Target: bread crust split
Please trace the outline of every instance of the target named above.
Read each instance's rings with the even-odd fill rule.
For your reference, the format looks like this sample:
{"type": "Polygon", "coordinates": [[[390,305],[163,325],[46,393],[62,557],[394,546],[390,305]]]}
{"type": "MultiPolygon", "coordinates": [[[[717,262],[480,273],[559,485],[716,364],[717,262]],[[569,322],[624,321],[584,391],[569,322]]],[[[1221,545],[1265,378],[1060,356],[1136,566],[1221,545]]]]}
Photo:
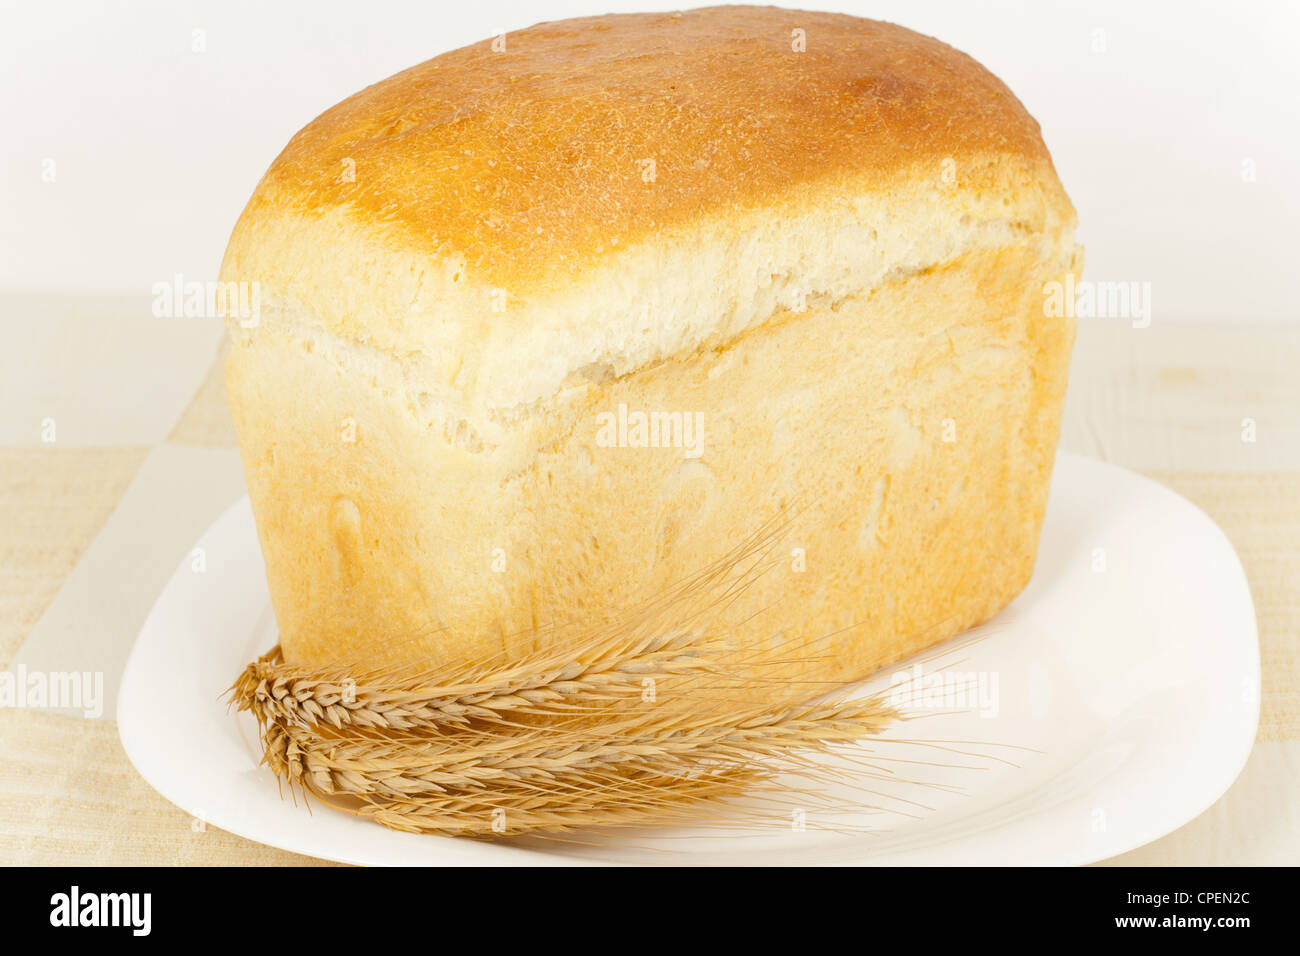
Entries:
{"type": "Polygon", "coordinates": [[[1033,120],[1000,82],[963,53],[899,27],[846,16],[756,7],[719,7],[673,14],[620,15],[544,24],[508,35],[503,53],[487,42],[445,54],[360,92],[306,126],[273,164],[238,221],[221,279],[259,283],[262,310],[255,328],[234,324],[226,378],[286,660],[441,663],[500,650],[515,655],[563,636],[550,625],[611,620],[718,560],[757,529],[781,523],[780,558],[730,606],[728,622],[741,646],[799,658],[783,675],[848,682],[994,615],[1020,591],[1032,572],[1067,382],[1073,320],[1043,314],[1043,285],[1080,272],[1073,213],[1033,120]],[[620,411],[684,415],[702,426],[698,455],[679,445],[608,439],[620,411]]]}

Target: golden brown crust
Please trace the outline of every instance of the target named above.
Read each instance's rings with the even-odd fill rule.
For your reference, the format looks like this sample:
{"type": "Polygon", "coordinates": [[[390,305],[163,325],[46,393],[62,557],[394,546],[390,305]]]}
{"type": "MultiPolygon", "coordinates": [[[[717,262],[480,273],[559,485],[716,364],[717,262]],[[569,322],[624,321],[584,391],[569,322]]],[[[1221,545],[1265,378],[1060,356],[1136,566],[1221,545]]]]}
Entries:
{"type": "Polygon", "coordinates": [[[1022,157],[1030,168],[1048,161],[1036,123],[1000,81],[969,57],[934,39],[894,25],[839,14],[734,6],[669,13],[615,15],[540,24],[506,36],[504,53],[487,41],[444,54],[363,90],[329,110],[296,135],[267,173],[246,213],[255,221],[291,209],[315,215],[343,207],[357,222],[430,257],[457,253],[476,282],[524,294],[583,273],[596,258],[637,238],[721,210],[759,206],[796,184],[851,181],[856,191],[873,181],[883,190],[905,169],[923,161],[994,155],[1022,157]],[[803,30],[807,49],[795,52],[795,30],[803,30]],[[646,160],[654,160],[653,183],[646,182],[646,160]]]}

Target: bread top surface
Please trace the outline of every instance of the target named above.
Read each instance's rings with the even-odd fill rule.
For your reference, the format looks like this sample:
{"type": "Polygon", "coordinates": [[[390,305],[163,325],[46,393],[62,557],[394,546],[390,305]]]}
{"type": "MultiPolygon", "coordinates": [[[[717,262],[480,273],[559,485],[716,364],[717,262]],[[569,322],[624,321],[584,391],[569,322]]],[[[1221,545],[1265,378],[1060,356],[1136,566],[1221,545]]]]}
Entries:
{"type": "Polygon", "coordinates": [[[449,52],[373,85],[332,108],[297,134],[268,170],[235,229],[223,268],[223,280],[259,281],[279,304],[271,323],[361,346],[367,369],[397,357],[426,414],[490,429],[485,417],[542,400],[587,375],[620,375],[688,349],[721,344],[805,297],[857,295],[885,278],[925,269],[978,245],[1072,230],[1074,213],[1059,184],[1035,122],[1003,83],[969,57],[934,39],[894,25],[838,14],[730,5],[682,12],[607,16],[540,24],[505,36],[504,51],[490,40],[449,52]]]}

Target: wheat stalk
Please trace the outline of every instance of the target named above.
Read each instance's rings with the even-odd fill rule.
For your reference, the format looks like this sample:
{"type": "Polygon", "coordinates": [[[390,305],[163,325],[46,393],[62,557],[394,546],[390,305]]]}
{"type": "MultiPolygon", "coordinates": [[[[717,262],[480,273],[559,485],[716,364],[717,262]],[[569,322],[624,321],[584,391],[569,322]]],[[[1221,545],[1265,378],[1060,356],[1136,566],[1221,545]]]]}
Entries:
{"type": "MultiPolygon", "coordinates": [[[[234,707],[251,712],[261,726],[265,763],[289,788],[396,829],[453,835],[552,834],[570,830],[691,819],[724,812],[740,819],[753,812],[722,800],[770,787],[778,774],[878,732],[898,715],[876,699],[805,702],[825,688],[784,679],[791,663],[778,649],[738,651],[717,619],[756,577],[771,546],[770,527],[712,566],[611,626],[548,636],[539,650],[510,661],[494,655],[434,669],[346,667],[306,668],[283,660],[278,647],[247,666],[229,690],[234,707]],[[773,666],[773,704],[755,704],[766,666],[773,666]],[[652,702],[641,699],[647,681],[663,692],[652,702]]],[[[808,647],[798,647],[800,663],[810,660],[808,647]]]]}
{"type": "Polygon", "coordinates": [[[849,701],[827,706],[725,716],[717,722],[707,717],[695,724],[681,727],[629,720],[590,729],[553,733],[543,730],[509,735],[481,733],[471,738],[391,740],[320,735],[298,724],[281,727],[284,733],[308,758],[308,771],[319,788],[325,792],[374,793],[397,796],[524,782],[549,784],[589,770],[616,765],[687,775],[705,762],[741,768],[791,750],[823,749],[878,732],[893,716],[876,701],[849,701]]]}
{"type": "Polygon", "coordinates": [[[510,713],[555,713],[566,705],[639,694],[646,677],[662,679],[709,668],[701,655],[719,642],[691,645],[690,635],[646,636],[602,659],[582,660],[569,651],[564,660],[544,660],[452,684],[421,676],[363,685],[337,671],[325,677],[305,674],[282,663],[278,647],[246,668],[233,688],[238,698],[250,700],[250,708],[259,719],[279,719],[289,723],[328,723],[339,729],[348,724],[394,731],[467,724],[472,718],[498,718],[510,713]]]}
{"type": "MultiPolygon", "coordinates": [[[[636,710],[607,719],[503,725],[500,710],[489,710],[490,718],[465,717],[462,722],[392,723],[329,720],[327,707],[302,706],[311,696],[297,697],[294,709],[262,707],[261,681],[241,680],[232,689],[237,706],[253,711],[263,726],[265,761],[280,778],[329,802],[348,797],[361,802],[352,810],[390,827],[448,834],[492,834],[502,813],[510,832],[559,832],[576,827],[616,826],[693,816],[702,802],[741,794],[772,780],[779,770],[811,752],[825,752],[881,730],[896,715],[875,700],[764,708],[715,697],[696,708],[636,710]]],[[[410,689],[358,686],[358,702],[401,696],[408,712],[424,713],[423,701],[409,696],[410,689]]],[[[440,693],[435,717],[464,702],[440,693]]],[[[586,692],[566,687],[565,701],[583,703],[586,692]]],[[[634,658],[629,673],[659,672],[638,667],[634,658]]],[[[321,683],[328,695],[335,694],[334,684],[321,683]]]]}

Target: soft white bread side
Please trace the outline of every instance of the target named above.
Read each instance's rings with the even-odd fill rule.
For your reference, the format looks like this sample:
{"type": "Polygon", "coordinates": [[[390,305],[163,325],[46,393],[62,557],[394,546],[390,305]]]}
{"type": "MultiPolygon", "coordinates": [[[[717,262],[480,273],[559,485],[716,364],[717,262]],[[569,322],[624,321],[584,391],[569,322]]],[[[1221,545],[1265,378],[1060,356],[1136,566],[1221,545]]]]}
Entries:
{"type": "Polygon", "coordinates": [[[795,514],[788,541],[802,556],[753,587],[736,607],[742,640],[797,648],[842,630],[808,665],[808,676],[846,681],[986,618],[1015,596],[1031,573],[1063,400],[1073,329],[1068,319],[1043,317],[1042,284],[1079,269],[1073,213],[1031,119],[999,81],[957,51],[899,28],[838,15],[736,7],[544,24],[509,37],[504,55],[480,46],[447,54],[358,94],[300,132],[266,176],[231,237],[222,279],[261,283],[260,323],[234,331],[227,379],[285,653],[289,660],[437,661],[532,645],[544,625],[606,618],[704,567],[773,516],[795,514]],[[619,407],[701,421],[701,447],[610,447],[601,426],[619,407]],[[794,29],[806,30],[806,51],[791,48],[794,29]]]}

